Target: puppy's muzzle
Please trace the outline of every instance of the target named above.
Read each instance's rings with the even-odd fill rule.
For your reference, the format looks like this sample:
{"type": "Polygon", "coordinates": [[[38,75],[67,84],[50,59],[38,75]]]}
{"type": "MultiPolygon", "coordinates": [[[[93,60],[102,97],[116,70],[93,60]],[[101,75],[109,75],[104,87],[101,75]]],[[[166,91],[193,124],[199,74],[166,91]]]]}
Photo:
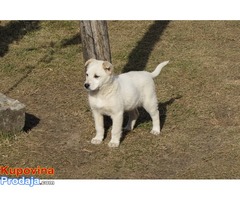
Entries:
{"type": "Polygon", "coordinates": [[[89,83],[85,83],[84,86],[86,89],[89,89],[90,85],[89,83]]]}

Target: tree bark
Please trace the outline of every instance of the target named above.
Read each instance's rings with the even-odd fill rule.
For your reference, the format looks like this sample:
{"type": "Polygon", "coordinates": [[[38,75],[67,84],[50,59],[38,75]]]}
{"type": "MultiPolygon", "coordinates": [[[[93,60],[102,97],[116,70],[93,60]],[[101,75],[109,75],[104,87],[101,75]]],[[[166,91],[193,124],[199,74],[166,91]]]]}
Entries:
{"type": "Polygon", "coordinates": [[[83,48],[83,56],[85,61],[86,61],[91,58],[93,58],[97,59],[111,62],[111,55],[109,39],[108,32],[107,22],[105,21],[80,21],[81,35],[82,42],[83,48]]]}

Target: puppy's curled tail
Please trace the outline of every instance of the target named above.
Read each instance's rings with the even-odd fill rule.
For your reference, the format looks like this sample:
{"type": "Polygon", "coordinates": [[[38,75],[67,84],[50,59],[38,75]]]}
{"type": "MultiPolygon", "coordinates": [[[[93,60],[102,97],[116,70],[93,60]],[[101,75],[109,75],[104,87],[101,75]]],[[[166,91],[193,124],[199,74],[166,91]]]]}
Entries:
{"type": "Polygon", "coordinates": [[[152,78],[153,78],[157,77],[160,73],[163,67],[167,65],[169,62],[170,61],[165,61],[161,63],[160,63],[156,68],[151,74],[152,78]]]}

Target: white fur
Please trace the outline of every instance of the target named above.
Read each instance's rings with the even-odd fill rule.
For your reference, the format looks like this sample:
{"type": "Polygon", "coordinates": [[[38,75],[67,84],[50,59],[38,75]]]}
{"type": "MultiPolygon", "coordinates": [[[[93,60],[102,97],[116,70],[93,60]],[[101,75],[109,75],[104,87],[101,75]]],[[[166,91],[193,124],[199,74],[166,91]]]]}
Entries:
{"type": "Polygon", "coordinates": [[[153,122],[153,126],[151,133],[156,135],[160,134],[160,121],[158,107],[158,103],[155,91],[155,87],[153,79],[158,75],[163,67],[168,64],[168,60],[158,65],[155,70],[151,73],[144,71],[134,71],[115,76],[113,73],[113,67],[110,62],[91,59],[86,62],[86,77],[85,86],[89,93],[89,101],[93,114],[95,122],[96,136],[90,141],[94,144],[99,144],[103,141],[104,134],[103,115],[107,115],[111,117],[113,122],[111,142],[110,140],[109,145],[111,147],[118,147],[120,142],[122,130],[123,116],[124,111],[129,112],[129,120],[125,129],[132,130],[139,115],[137,108],[143,106],[150,115],[153,122]]]}

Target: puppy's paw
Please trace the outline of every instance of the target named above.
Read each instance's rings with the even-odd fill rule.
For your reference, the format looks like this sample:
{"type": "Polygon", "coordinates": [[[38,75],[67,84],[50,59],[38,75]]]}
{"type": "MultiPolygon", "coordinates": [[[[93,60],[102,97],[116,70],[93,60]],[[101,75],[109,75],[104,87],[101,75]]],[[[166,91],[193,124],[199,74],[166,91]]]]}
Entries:
{"type": "Polygon", "coordinates": [[[102,142],[102,140],[98,138],[94,137],[91,141],[92,144],[101,144],[102,142]]]}
{"type": "Polygon", "coordinates": [[[151,130],[151,132],[150,133],[154,135],[159,135],[160,134],[160,130],[153,130],[155,129],[151,130]]]}
{"type": "Polygon", "coordinates": [[[118,147],[120,143],[121,142],[114,142],[110,141],[108,144],[109,147],[114,148],[118,147]]]}

